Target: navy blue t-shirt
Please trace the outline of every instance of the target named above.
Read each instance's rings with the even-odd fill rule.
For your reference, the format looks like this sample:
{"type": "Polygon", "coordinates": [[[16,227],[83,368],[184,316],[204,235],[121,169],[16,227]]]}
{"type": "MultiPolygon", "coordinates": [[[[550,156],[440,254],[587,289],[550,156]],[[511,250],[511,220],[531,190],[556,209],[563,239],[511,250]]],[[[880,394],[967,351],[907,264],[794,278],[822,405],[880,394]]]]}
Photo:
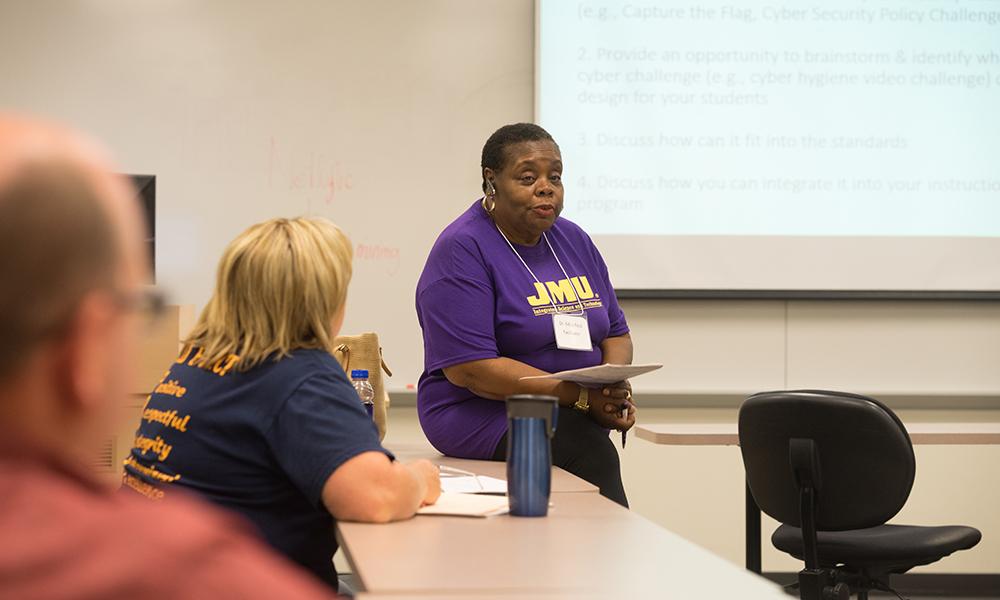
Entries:
{"type": "Polygon", "coordinates": [[[333,518],[322,503],[322,489],[329,476],[346,461],[369,450],[392,455],[380,445],[377,430],[339,364],[330,354],[319,350],[297,350],[277,362],[269,359],[245,373],[234,370],[235,356],[204,368],[196,366],[201,358],[195,349],[185,349],[148,398],[130,456],[125,461],[124,485],[154,499],[164,497],[173,485],[187,488],[248,518],[274,548],[336,588],[337,576],[331,560],[337,548],[333,518]]]}

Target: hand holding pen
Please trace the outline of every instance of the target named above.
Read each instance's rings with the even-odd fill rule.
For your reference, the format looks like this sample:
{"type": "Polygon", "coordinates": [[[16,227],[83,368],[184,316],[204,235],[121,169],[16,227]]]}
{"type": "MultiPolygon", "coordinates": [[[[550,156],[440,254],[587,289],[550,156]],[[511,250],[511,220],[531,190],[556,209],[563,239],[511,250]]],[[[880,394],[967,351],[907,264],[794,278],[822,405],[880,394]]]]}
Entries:
{"type": "Polygon", "coordinates": [[[623,449],[627,438],[626,432],[634,425],[636,408],[632,398],[631,384],[627,381],[605,386],[602,390],[602,395],[607,401],[604,407],[605,412],[615,413],[615,419],[612,427],[622,432],[622,443],[623,449]]]}
{"type": "MultiPolygon", "coordinates": [[[[620,418],[627,422],[631,410],[632,418],[632,424],[634,424],[634,416],[635,410],[634,406],[630,400],[626,400],[621,406],[620,418]]],[[[627,429],[621,429],[621,440],[622,448],[624,449],[626,445],[627,435],[627,429]]],[[[632,427],[630,423],[629,428],[632,427]]]]}

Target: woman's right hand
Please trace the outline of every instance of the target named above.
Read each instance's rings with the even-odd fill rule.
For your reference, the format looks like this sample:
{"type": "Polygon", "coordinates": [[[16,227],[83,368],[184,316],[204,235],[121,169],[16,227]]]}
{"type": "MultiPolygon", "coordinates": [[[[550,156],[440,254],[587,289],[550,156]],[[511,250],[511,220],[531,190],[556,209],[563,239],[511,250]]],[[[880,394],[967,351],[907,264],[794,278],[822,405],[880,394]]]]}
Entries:
{"type": "Polygon", "coordinates": [[[406,467],[416,474],[419,479],[425,483],[426,488],[426,492],[422,501],[421,506],[425,506],[433,504],[437,501],[441,493],[440,473],[440,469],[431,462],[425,459],[421,459],[406,463],[406,467]]]}
{"type": "Polygon", "coordinates": [[[597,390],[592,390],[588,400],[590,406],[589,415],[596,423],[605,428],[621,431],[626,431],[634,425],[636,408],[633,403],[629,402],[626,417],[621,416],[623,401],[619,398],[604,396],[597,390]]]}

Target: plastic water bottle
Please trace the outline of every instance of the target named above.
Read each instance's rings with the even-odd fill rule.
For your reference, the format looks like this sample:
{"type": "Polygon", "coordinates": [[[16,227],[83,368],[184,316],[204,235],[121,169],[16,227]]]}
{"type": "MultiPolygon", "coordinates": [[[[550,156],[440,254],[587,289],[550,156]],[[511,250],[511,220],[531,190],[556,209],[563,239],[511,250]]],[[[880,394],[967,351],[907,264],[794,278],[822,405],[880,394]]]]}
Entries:
{"type": "Polygon", "coordinates": [[[351,377],[353,385],[370,418],[373,418],[375,393],[373,388],[369,380],[369,372],[366,370],[352,370],[351,377]]]}

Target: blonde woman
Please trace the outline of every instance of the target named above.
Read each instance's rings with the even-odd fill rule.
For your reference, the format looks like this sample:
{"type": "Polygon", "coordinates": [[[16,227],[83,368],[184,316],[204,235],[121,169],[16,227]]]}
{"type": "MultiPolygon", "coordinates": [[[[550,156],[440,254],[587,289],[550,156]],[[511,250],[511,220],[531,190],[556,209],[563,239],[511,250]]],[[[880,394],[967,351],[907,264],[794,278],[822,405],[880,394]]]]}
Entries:
{"type": "Polygon", "coordinates": [[[227,247],[219,265],[215,291],[181,353],[147,400],[130,457],[125,461],[124,487],[155,499],[184,487],[247,517],[273,547],[335,588],[338,580],[331,559],[337,548],[333,528],[335,519],[378,523],[411,517],[422,504],[434,503],[441,492],[437,468],[426,460],[400,465],[380,444],[375,427],[331,351],[343,321],[352,260],[351,242],[334,224],[319,218],[275,219],[250,227],[227,247]]]}

